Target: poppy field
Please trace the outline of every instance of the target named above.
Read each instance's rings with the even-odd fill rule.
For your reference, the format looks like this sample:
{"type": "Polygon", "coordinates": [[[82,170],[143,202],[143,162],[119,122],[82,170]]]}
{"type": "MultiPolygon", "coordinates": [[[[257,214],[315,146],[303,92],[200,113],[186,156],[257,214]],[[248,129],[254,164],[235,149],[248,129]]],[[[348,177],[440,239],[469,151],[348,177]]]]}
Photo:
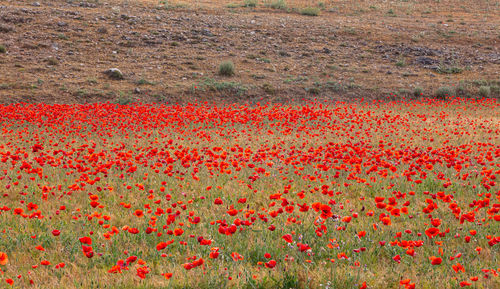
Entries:
{"type": "Polygon", "coordinates": [[[500,288],[500,187],[500,106],[497,100],[449,98],[356,103],[318,101],[300,104],[214,104],[158,105],[144,104],[122,105],[107,103],[75,105],[15,104],[0,106],[0,287],[31,288],[431,288],[500,288]]]}

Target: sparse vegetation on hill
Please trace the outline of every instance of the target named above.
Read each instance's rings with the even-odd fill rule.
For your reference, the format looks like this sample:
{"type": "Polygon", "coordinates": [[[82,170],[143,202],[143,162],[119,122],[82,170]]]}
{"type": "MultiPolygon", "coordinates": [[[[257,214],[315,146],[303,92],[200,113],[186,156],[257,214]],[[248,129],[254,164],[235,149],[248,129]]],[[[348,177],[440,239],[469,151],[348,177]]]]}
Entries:
{"type": "Polygon", "coordinates": [[[123,95],[132,95],[136,99],[146,102],[166,101],[181,102],[218,99],[287,101],[314,98],[345,100],[394,97],[435,97],[439,87],[452,87],[456,96],[497,98],[500,66],[498,42],[500,38],[498,31],[500,8],[485,0],[466,2],[456,0],[440,1],[346,1],[258,0],[178,1],[136,0],[82,1],[55,0],[51,1],[4,1],[0,10],[0,68],[0,102],[78,102],[115,101],[123,95]],[[209,90],[203,95],[191,88],[206,78],[213,78],[217,81],[239,83],[247,88],[244,94],[228,89],[223,97],[219,91],[209,90]],[[237,69],[218,69],[224,59],[232,59],[237,69]],[[113,67],[120,67],[121,76],[115,77],[102,73],[113,67]],[[412,92],[415,87],[421,87],[424,94],[412,92]],[[231,77],[231,81],[217,79],[221,77],[231,77]]]}

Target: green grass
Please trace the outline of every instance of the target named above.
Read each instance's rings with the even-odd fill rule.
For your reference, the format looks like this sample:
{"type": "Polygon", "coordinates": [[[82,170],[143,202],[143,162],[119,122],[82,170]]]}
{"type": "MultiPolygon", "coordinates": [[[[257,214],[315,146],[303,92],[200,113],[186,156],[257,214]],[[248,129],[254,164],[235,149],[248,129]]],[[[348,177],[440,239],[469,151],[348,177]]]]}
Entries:
{"type": "Polygon", "coordinates": [[[143,78],[142,78],[136,81],[137,86],[138,85],[155,85],[155,83],[147,80],[143,78]]]}
{"type": "MultiPolygon", "coordinates": [[[[9,253],[9,264],[2,266],[3,278],[15,278],[15,287],[28,287],[28,278],[34,278],[35,286],[75,288],[281,288],[359,288],[364,281],[372,288],[400,288],[399,281],[407,278],[424,288],[456,288],[459,282],[475,275],[482,277],[482,268],[497,268],[498,247],[488,245],[486,236],[498,234],[498,225],[488,217],[496,197],[496,187],[486,191],[476,166],[493,172],[497,162],[495,154],[497,104],[493,101],[446,102],[420,99],[410,102],[369,103],[247,104],[126,105],[104,104],[45,106],[41,104],[0,108],[4,117],[0,145],[2,152],[0,166],[1,204],[11,209],[0,212],[0,251],[9,253]],[[137,277],[138,260],[120,275],[106,272],[119,261],[133,255],[142,259],[151,270],[144,280],[137,277]],[[449,207],[455,203],[461,208],[460,215],[477,209],[477,220],[461,224],[449,207]],[[424,233],[431,225],[429,215],[442,220],[439,230],[448,232],[431,240],[424,233]],[[92,235],[94,258],[84,257],[78,238],[92,235]],[[390,243],[403,240],[422,241],[414,257],[405,254],[407,248],[390,243]],[[194,256],[205,258],[205,266],[187,270],[182,266],[194,256]],[[229,225],[244,221],[232,235],[220,234],[219,229],[224,220],[229,225]],[[314,204],[327,205],[338,218],[321,218],[314,204]],[[395,198],[393,208],[377,208],[374,197],[395,198]],[[24,215],[39,211],[45,218],[32,218],[14,214],[14,208],[22,208],[24,215]],[[443,265],[431,266],[428,257],[440,256],[440,247],[443,251],[443,265]],[[460,261],[467,273],[454,273],[450,267],[460,261]],[[155,245],[166,240],[175,240],[165,249],[159,252],[155,245]],[[392,209],[405,207],[409,212],[394,216],[392,209]],[[484,207],[468,205],[487,199],[492,201],[484,207]],[[177,237],[167,232],[182,227],[185,232],[177,237]],[[216,246],[221,255],[215,260],[208,257],[216,246]],[[389,215],[392,225],[383,225],[381,214],[389,215]],[[310,251],[300,252],[297,243],[309,244],[310,251]],[[472,229],[477,230],[470,243],[463,241],[472,229]],[[263,265],[271,259],[278,262],[272,270],[263,265]],[[211,245],[199,245],[200,236],[212,241],[211,245]],[[289,244],[281,237],[291,233],[294,243],[289,244]],[[44,170],[20,169],[26,163],[44,170]],[[96,196],[101,206],[91,206],[91,196],[96,196]],[[233,261],[232,252],[242,254],[243,260],[233,261]],[[437,205],[432,212],[423,212],[430,203],[437,205]],[[175,274],[169,281],[160,275],[167,272],[175,274]],[[30,201],[39,207],[28,212],[27,205],[30,201]],[[49,260],[53,265],[40,267],[40,260],[49,260]],[[125,226],[138,228],[138,234],[131,234],[125,226]],[[33,148],[37,141],[44,147],[39,152],[33,148]],[[200,216],[200,223],[191,223],[189,218],[200,216]],[[233,217],[228,212],[232,205],[238,211],[233,217]],[[308,211],[298,211],[301,204],[308,204],[308,211]],[[144,217],[134,216],[135,210],[143,210],[144,217]],[[392,259],[397,254],[402,257],[400,265],[392,259]],[[56,238],[51,233],[55,228],[62,231],[56,238]],[[216,198],[222,198],[223,205],[214,205],[216,198]],[[449,260],[459,252],[464,255],[459,259],[449,260]],[[63,269],[54,268],[60,262],[66,262],[63,269]],[[107,237],[114,226],[119,232],[107,237]],[[147,234],[148,226],[158,231],[147,234]],[[407,178],[424,180],[419,184],[407,178]],[[339,258],[340,253],[345,253],[348,259],[339,258]],[[46,251],[35,250],[41,244],[46,251]],[[482,247],[481,255],[474,250],[482,247]],[[462,164],[460,173],[455,167],[462,164]],[[376,164],[376,171],[368,172],[376,164]],[[274,216],[272,211],[283,211],[274,216]]],[[[206,78],[192,88],[206,93],[212,90],[226,94],[243,88],[242,84],[206,78]]],[[[315,82],[307,85],[328,92],[342,88],[338,82],[315,82]]],[[[477,281],[477,288],[498,288],[499,278],[477,281]]],[[[127,93],[122,93],[122,104],[130,104],[127,93]]]]}
{"type": "Polygon", "coordinates": [[[463,70],[462,68],[455,66],[444,66],[442,65],[437,68],[437,72],[443,74],[458,74],[462,72],[463,70]]]}
{"type": "Polygon", "coordinates": [[[249,89],[239,82],[225,81],[217,81],[211,78],[205,78],[197,84],[192,86],[192,92],[200,91],[204,91],[223,92],[229,93],[237,95],[242,95],[249,89]]]}

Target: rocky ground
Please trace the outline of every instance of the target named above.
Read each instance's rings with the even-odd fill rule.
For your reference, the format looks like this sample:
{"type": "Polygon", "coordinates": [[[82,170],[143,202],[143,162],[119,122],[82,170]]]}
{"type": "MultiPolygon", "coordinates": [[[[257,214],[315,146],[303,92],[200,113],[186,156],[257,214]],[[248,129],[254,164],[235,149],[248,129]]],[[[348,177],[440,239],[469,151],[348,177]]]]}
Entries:
{"type": "Polygon", "coordinates": [[[235,2],[215,1],[177,3],[151,0],[141,1],[97,0],[93,1],[63,0],[38,1],[0,0],[0,103],[35,102],[62,103],[108,101],[122,103],[137,102],[182,102],[195,100],[280,101],[316,98],[338,99],[431,96],[442,96],[449,93],[461,96],[500,97],[500,5],[498,1],[479,0],[475,1],[444,0],[438,1],[317,1],[257,2],[239,0],[235,2]],[[219,64],[227,59],[234,63],[235,73],[232,77],[218,75],[219,64]],[[318,16],[303,15],[307,6],[317,8],[318,16]],[[119,69],[114,73],[104,73],[111,68],[119,69]]]}

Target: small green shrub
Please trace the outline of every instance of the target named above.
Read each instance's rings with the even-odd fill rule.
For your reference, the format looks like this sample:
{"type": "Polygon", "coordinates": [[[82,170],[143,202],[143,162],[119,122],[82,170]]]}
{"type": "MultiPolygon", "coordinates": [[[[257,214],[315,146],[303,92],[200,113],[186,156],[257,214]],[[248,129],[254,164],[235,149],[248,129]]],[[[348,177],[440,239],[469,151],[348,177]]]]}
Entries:
{"type": "Polygon", "coordinates": [[[500,86],[496,85],[492,85],[491,87],[490,85],[490,90],[492,95],[499,96],[500,96],[500,86]]]}
{"type": "Polygon", "coordinates": [[[252,7],[252,8],[257,6],[258,2],[257,0],[245,0],[244,3],[244,5],[242,6],[247,7],[252,7]]]}
{"type": "Polygon", "coordinates": [[[219,65],[218,74],[222,76],[231,76],[235,74],[235,70],[234,65],[232,61],[224,61],[219,65]]]}
{"type": "Polygon", "coordinates": [[[276,92],[275,88],[270,84],[268,83],[264,83],[262,87],[263,89],[267,94],[274,95],[276,92]]]}
{"type": "Polygon", "coordinates": [[[416,97],[421,97],[423,94],[423,89],[420,87],[415,87],[413,91],[413,95],[416,97]]]}
{"type": "Polygon", "coordinates": [[[462,68],[455,66],[440,66],[437,68],[437,72],[441,74],[458,74],[462,72],[463,70],[462,68]]]}
{"type": "Polygon", "coordinates": [[[52,57],[50,57],[46,59],[47,64],[51,66],[55,66],[59,64],[59,62],[56,58],[52,57]]]}
{"type": "Polygon", "coordinates": [[[404,58],[402,58],[398,60],[395,65],[398,67],[402,67],[406,66],[406,63],[404,58]]]}
{"type": "Polygon", "coordinates": [[[397,93],[397,95],[402,96],[409,96],[411,93],[411,91],[407,89],[403,88],[401,89],[399,89],[397,93]]]}
{"type": "Polygon", "coordinates": [[[143,78],[142,78],[137,81],[136,82],[137,85],[154,85],[154,83],[143,78]]]}
{"type": "Polygon", "coordinates": [[[312,16],[318,16],[320,12],[320,9],[315,7],[307,7],[303,9],[300,12],[301,15],[312,16]]]}
{"type": "Polygon", "coordinates": [[[482,97],[489,97],[491,94],[491,90],[489,86],[481,86],[479,89],[479,95],[482,97]]]}
{"type": "Polygon", "coordinates": [[[127,105],[133,102],[132,101],[132,100],[126,97],[122,97],[118,98],[115,102],[116,104],[123,105],[127,105]]]}
{"type": "Polygon", "coordinates": [[[274,9],[285,10],[287,9],[287,5],[285,1],[286,0],[275,0],[269,4],[269,8],[270,7],[274,9]]]}
{"type": "Polygon", "coordinates": [[[320,87],[307,87],[309,88],[305,88],[306,92],[313,95],[317,95],[320,94],[321,90],[320,87]]]}
{"type": "Polygon", "coordinates": [[[441,87],[437,89],[435,95],[438,99],[439,98],[443,99],[449,96],[453,95],[454,89],[450,87],[441,87]]]}
{"type": "Polygon", "coordinates": [[[462,82],[455,88],[454,93],[455,91],[455,96],[464,97],[468,97],[469,95],[469,91],[466,86],[465,83],[462,82]]]}
{"type": "Polygon", "coordinates": [[[152,97],[154,98],[156,103],[161,103],[165,102],[166,98],[166,97],[160,94],[154,94],[152,97]]]}
{"type": "Polygon", "coordinates": [[[6,50],[5,46],[1,45],[0,46],[0,53],[6,53],[7,50],[6,50]]]}

